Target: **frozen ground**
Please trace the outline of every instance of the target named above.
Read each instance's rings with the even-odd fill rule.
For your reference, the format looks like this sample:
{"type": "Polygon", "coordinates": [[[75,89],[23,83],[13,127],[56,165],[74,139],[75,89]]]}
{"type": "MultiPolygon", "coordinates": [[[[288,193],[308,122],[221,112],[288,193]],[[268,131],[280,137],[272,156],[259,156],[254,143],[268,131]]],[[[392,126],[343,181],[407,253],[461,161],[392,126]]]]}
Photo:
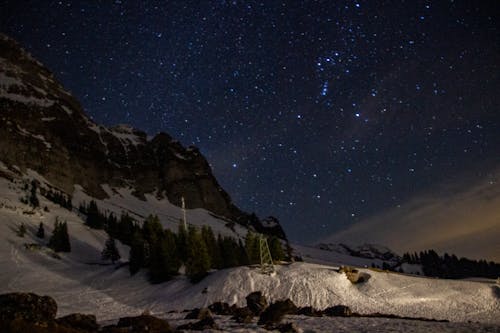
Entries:
{"type": "MultiPolygon", "coordinates": [[[[100,321],[112,321],[127,315],[136,315],[146,311],[170,319],[174,325],[182,323],[181,314],[166,314],[171,310],[180,310],[204,306],[216,301],[222,301],[244,305],[246,294],[260,289],[270,300],[289,298],[299,306],[310,305],[320,309],[337,304],[344,304],[361,313],[381,312],[413,317],[422,317],[451,320],[450,324],[374,318],[314,318],[295,316],[286,319],[296,322],[302,329],[320,332],[425,332],[499,332],[500,318],[500,287],[492,281],[464,281],[435,279],[372,271],[368,269],[362,270],[371,276],[367,283],[352,285],[344,275],[337,273],[332,262],[322,258],[322,264],[301,263],[279,266],[277,275],[272,277],[260,274],[256,268],[242,267],[215,272],[196,285],[192,285],[182,276],[164,284],[150,285],[142,272],[130,278],[127,266],[120,268],[101,262],[100,253],[106,239],[104,232],[88,229],[79,216],[42,199],[42,206],[47,205],[50,212],[33,211],[18,200],[22,194],[15,185],[0,177],[0,293],[15,291],[33,292],[54,297],[59,305],[58,316],[74,312],[95,313],[100,321]],[[26,243],[43,243],[34,236],[39,223],[44,222],[48,236],[56,216],[68,222],[72,251],[68,254],[61,254],[61,259],[55,259],[49,249],[29,250],[24,247],[26,243]],[[27,226],[28,231],[24,238],[18,237],[15,231],[22,222],[27,226]],[[467,321],[480,322],[468,325],[467,321]]],[[[226,331],[236,332],[263,331],[254,324],[244,327],[234,327],[235,323],[224,317],[217,320],[226,331]]],[[[356,259],[338,257],[338,264],[356,264],[356,259]]],[[[128,248],[120,244],[122,256],[128,258],[128,248]]]]}

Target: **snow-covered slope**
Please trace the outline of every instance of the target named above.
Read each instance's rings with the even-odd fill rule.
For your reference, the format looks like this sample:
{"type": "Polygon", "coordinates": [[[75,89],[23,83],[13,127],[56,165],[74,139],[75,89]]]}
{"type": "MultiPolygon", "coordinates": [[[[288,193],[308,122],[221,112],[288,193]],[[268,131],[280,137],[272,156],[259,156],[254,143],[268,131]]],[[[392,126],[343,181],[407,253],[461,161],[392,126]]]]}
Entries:
{"type": "MultiPolygon", "coordinates": [[[[343,274],[337,273],[333,266],[305,263],[277,266],[277,276],[261,275],[257,268],[245,267],[216,271],[196,285],[192,285],[182,275],[164,284],[150,285],[142,272],[130,278],[127,267],[118,268],[101,262],[100,255],[106,236],[103,232],[87,228],[79,216],[42,199],[42,205],[48,205],[49,213],[39,209],[32,214],[28,207],[19,202],[20,192],[16,192],[16,185],[0,178],[1,199],[0,210],[0,293],[14,291],[29,291],[53,296],[59,304],[59,315],[75,312],[96,313],[99,320],[108,320],[127,315],[137,314],[147,310],[160,315],[170,310],[179,310],[207,305],[215,301],[224,301],[244,306],[246,294],[260,289],[270,300],[289,298],[300,306],[310,305],[320,309],[337,304],[344,304],[361,313],[381,312],[407,316],[424,317],[464,322],[468,320],[500,324],[500,287],[491,282],[454,281],[424,278],[364,270],[371,278],[364,284],[352,285],[343,274]],[[23,244],[40,242],[34,235],[39,222],[44,221],[48,234],[55,216],[68,221],[72,247],[72,253],[60,255],[61,259],[54,258],[48,249],[28,250],[23,244]],[[18,237],[14,231],[22,222],[27,226],[28,231],[24,238],[18,237]]],[[[120,249],[123,256],[127,258],[127,248],[121,244],[120,249]]],[[[110,199],[107,203],[111,208],[118,203],[110,199]]],[[[126,199],[121,205],[127,206],[126,199]]]]}

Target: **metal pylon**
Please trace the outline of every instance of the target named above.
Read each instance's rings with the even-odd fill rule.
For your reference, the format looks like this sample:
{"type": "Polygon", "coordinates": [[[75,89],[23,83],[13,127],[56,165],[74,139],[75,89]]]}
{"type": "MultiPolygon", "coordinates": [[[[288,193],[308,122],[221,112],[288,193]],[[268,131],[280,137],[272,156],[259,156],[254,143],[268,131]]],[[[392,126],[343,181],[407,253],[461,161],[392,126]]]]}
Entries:
{"type": "Polygon", "coordinates": [[[259,235],[259,243],[261,267],[261,272],[264,274],[272,275],[271,274],[275,273],[275,271],[273,263],[272,258],[267,241],[267,239],[261,235],[259,235]]]}
{"type": "Polygon", "coordinates": [[[185,200],[183,196],[181,198],[182,209],[183,217],[182,221],[183,219],[183,225],[185,230],[187,231],[187,226],[186,215],[185,200]]]}

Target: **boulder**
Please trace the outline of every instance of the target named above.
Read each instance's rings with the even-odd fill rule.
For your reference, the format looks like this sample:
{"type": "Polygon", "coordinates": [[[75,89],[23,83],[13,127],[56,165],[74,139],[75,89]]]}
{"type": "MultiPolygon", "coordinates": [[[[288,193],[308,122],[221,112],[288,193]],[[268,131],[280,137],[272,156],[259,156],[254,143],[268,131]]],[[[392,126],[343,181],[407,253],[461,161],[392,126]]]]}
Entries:
{"type": "Polygon", "coordinates": [[[232,319],[239,323],[251,323],[253,319],[254,315],[254,314],[248,307],[245,307],[241,308],[236,308],[234,309],[232,319]]]}
{"type": "Polygon", "coordinates": [[[231,306],[230,307],[228,303],[222,302],[216,302],[212,304],[207,308],[211,311],[211,312],[217,315],[233,315],[236,308],[236,306],[235,305],[231,306]]]}
{"type": "Polygon", "coordinates": [[[329,316],[333,316],[348,317],[353,315],[351,314],[353,314],[351,310],[348,306],[340,305],[334,305],[336,306],[329,307],[325,309],[322,311],[323,315],[329,316]]]}
{"type": "Polygon", "coordinates": [[[246,297],[247,307],[252,311],[254,315],[259,315],[267,308],[268,304],[266,299],[259,290],[251,293],[246,297]]]}
{"type": "Polygon", "coordinates": [[[208,316],[203,319],[197,322],[193,323],[188,323],[177,327],[177,330],[208,330],[206,329],[218,330],[219,328],[216,323],[214,319],[210,316],[208,316]]]}
{"type": "Polygon", "coordinates": [[[83,330],[90,332],[94,332],[98,330],[99,326],[96,321],[96,316],[94,315],[83,314],[75,313],[76,314],[71,314],[57,319],[56,321],[59,325],[83,330]]]}
{"type": "Polygon", "coordinates": [[[112,330],[115,328],[121,329],[122,328],[127,329],[123,332],[140,333],[144,332],[155,333],[164,333],[173,332],[169,325],[167,321],[150,315],[141,315],[134,317],[128,317],[120,318],[117,325],[113,327],[109,326],[107,332],[121,332],[121,330],[112,330]]]}
{"type": "Polygon", "coordinates": [[[258,324],[263,325],[269,326],[274,325],[280,323],[284,316],[288,314],[297,314],[297,307],[291,300],[287,299],[282,301],[278,301],[272,304],[263,311],[260,316],[258,324]]]}
{"type": "Polygon", "coordinates": [[[361,272],[358,270],[352,267],[346,266],[341,266],[338,271],[340,273],[344,273],[349,281],[354,284],[362,283],[367,281],[370,279],[371,275],[367,273],[363,272],[361,272]]]}
{"type": "Polygon", "coordinates": [[[211,311],[207,308],[203,308],[199,309],[197,308],[189,312],[185,317],[185,319],[196,319],[200,320],[204,319],[208,317],[212,317],[212,315],[211,311]]]}
{"type": "Polygon", "coordinates": [[[54,299],[48,296],[41,296],[31,293],[9,293],[0,295],[0,322],[6,322],[19,319],[34,323],[37,322],[48,322],[54,320],[57,312],[57,305],[54,299]]]}
{"type": "Polygon", "coordinates": [[[308,307],[303,307],[298,309],[297,313],[298,315],[302,315],[314,317],[321,317],[322,315],[322,311],[316,309],[310,306],[306,306],[308,307]]]}

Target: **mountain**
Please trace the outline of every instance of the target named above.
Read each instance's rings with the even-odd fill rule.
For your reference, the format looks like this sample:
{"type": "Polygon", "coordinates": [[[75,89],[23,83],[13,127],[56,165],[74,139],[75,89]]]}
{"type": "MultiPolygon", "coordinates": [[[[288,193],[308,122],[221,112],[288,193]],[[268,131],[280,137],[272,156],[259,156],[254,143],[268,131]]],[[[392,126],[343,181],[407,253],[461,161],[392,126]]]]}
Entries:
{"type": "Polygon", "coordinates": [[[375,244],[364,244],[356,246],[351,246],[341,243],[336,244],[334,243],[324,244],[326,243],[321,243],[316,246],[319,249],[334,252],[340,254],[348,255],[354,257],[369,259],[378,259],[382,261],[389,262],[396,264],[400,262],[401,257],[396,254],[388,248],[384,246],[375,244]]]}
{"type": "Polygon", "coordinates": [[[222,219],[265,233],[273,234],[285,239],[284,231],[276,220],[272,225],[264,224],[254,215],[243,212],[233,204],[229,195],[219,184],[212,173],[208,163],[196,147],[185,147],[166,133],[160,133],[149,139],[145,132],[124,125],[108,128],[93,122],[83,111],[78,101],[58,83],[51,72],[24,50],[15,41],[4,35],[0,35],[0,146],[0,161],[10,170],[25,176],[29,170],[42,177],[46,183],[69,196],[75,196],[75,189],[81,189],[88,197],[105,200],[125,189],[136,198],[146,203],[148,195],[158,200],[166,199],[175,206],[181,206],[181,197],[185,198],[186,208],[191,209],[201,208],[222,219]]]}
{"type": "Polygon", "coordinates": [[[352,244],[374,243],[383,244],[400,253],[428,250],[433,249],[442,254],[447,253],[474,259],[483,259],[500,262],[500,244],[498,240],[500,233],[500,184],[498,180],[500,175],[500,169],[492,171],[489,175],[478,182],[462,181],[452,187],[443,185],[431,193],[423,193],[394,208],[385,211],[377,215],[365,219],[345,229],[323,239],[321,243],[336,243],[340,242],[352,244]]]}

